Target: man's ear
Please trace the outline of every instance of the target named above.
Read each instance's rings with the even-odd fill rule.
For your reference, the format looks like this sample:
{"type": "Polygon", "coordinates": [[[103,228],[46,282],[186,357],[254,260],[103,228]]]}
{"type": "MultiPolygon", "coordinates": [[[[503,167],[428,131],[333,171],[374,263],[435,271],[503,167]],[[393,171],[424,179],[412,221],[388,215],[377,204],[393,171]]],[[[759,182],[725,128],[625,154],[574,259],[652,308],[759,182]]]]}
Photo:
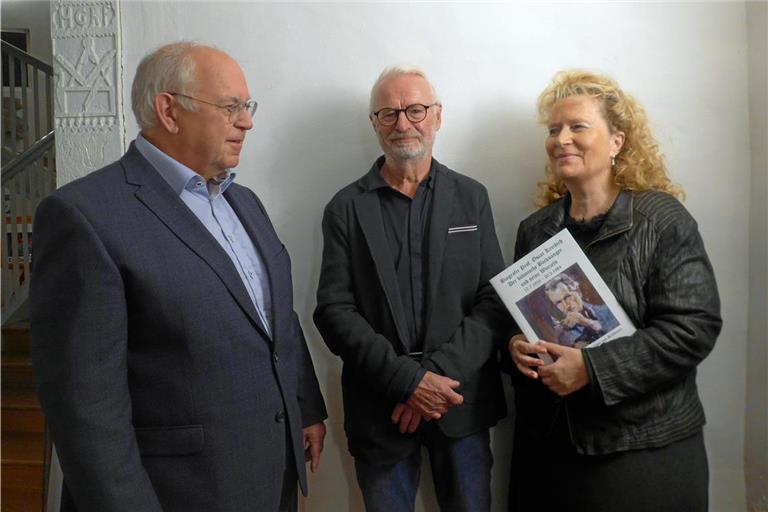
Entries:
{"type": "Polygon", "coordinates": [[[164,128],[169,134],[177,134],[179,131],[179,127],[177,121],[177,112],[175,98],[170,93],[162,92],[155,96],[154,105],[155,114],[158,124],[164,128]]]}

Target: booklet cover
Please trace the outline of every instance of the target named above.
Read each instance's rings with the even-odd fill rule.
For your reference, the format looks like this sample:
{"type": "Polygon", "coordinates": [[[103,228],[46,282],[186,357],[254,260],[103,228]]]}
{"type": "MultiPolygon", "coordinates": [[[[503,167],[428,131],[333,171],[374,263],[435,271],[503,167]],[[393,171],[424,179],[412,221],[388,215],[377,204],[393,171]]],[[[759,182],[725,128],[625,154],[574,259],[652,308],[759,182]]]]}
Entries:
{"type": "Polygon", "coordinates": [[[491,283],[529,342],[544,340],[575,348],[593,347],[619,337],[631,335],[636,329],[605,283],[566,228],[491,279],[491,283]]]}

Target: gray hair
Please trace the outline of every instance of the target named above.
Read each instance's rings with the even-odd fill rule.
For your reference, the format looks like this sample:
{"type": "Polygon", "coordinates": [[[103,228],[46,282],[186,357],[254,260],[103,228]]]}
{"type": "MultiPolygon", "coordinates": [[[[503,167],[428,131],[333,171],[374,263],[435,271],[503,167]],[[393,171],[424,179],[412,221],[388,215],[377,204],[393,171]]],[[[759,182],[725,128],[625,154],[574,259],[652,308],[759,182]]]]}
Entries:
{"type": "Polygon", "coordinates": [[[565,273],[561,273],[549,281],[545,284],[544,289],[545,293],[549,293],[554,291],[561,285],[565,286],[568,290],[577,292],[581,293],[579,285],[575,280],[565,273]]]}
{"type": "MultiPolygon", "coordinates": [[[[154,100],[160,92],[170,92],[187,93],[196,80],[196,67],[193,55],[195,50],[211,47],[194,42],[181,41],[162,46],[148,54],[142,59],[137,69],[132,86],[131,96],[132,108],[138,124],[141,130],[153,128],[156,124],[154,100]]],[[[177,97],[177,101],[187,110],[193,111],[197,108],[194,103],[186,98],[177,97]]]]}
{"type": "Polygon", "coordinates": [[[384,80],[392,76],[407,75],[419,76],[425,80],[429,86],[434,103],[440,103],[435,89],[424,71],[416,65],[396,65],[385,68],[381,73],[371,88],[369,109],[373,112],[374,104],[374,97],[378,87],[384,80]]]}

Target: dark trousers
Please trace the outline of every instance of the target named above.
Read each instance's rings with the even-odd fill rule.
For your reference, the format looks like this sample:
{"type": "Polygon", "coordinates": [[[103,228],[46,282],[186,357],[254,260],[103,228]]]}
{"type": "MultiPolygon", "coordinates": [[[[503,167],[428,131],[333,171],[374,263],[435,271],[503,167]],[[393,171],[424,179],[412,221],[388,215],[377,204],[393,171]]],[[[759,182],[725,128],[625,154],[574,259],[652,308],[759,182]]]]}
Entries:
{"type": "Polygon", "coordinates": [[[569,445],[554,442],[549,446],[540,441],[535,442],[522,436],[516,436],[510,483],[509,511],[517,512],[708,512],[708,467],[702,432],[692,436],[663,447],[628,451],[596,456],[580,455],[569,445]]]}
{"type": "MultiPolygon", "coordinates": [[[[493,460],[489,440],[489,430],[485,430],[462,438],[447,438],[433,423],[422,425],[416,435],[420,436],[422,445],[428,450],[437,498],[442,512],[477,512],[490,511],[491,497],[490,485],[493,460]]],[[[358,483],[362,492],[367,512],[406,512],[414,510],[421,469],[421,450],[417,449],[407,458],[392,465],[366,464],[356,460],[355,465],[358,483]]]]}

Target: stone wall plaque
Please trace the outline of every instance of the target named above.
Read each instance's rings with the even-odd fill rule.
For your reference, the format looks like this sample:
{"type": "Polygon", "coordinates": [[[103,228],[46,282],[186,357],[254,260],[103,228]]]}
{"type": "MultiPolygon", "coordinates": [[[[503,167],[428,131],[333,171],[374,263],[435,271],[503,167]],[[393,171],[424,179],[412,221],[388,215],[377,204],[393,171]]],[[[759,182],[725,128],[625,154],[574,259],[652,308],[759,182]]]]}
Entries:
{"type": "Polygon", "coordinates": [[[121,85],[119,5],[117,0],[54,0],[51,4],[51,26],[53,49],[57,159],[57,182],[59,186],[99,168],[121,157],[124,151],[123,138],[122,89],[121,85]]]}

